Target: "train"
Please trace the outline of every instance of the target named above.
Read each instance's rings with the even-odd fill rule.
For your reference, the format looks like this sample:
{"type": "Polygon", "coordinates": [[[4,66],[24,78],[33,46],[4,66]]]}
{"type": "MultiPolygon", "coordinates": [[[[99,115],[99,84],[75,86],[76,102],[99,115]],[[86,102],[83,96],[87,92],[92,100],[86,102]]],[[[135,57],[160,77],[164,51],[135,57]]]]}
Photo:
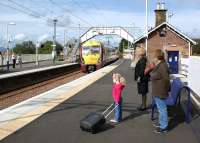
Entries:
{"type": "Polygon", "coordinates": [[[114,61],[118,59],[119,58],[118,53],[118,49],[113,47],[113,46],[107,44],[103,44],[101,41],[95,40],[89,40],[91,41],[87,41],[82,44],[81,43],[80,52],[80,60],[81,70],[84,72],[92,72],[97,70],[114,61]]]}

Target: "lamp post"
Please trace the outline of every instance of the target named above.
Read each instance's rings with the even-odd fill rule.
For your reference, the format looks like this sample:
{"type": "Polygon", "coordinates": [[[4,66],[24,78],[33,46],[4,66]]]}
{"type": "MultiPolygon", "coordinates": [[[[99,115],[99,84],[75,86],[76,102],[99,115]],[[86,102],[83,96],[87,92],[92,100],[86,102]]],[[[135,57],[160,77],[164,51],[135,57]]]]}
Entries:
{"type": "Polygon", "coordinates": [[[146,19],[145,34],[145,43],[146,57],[148,54],[147,55],[148,45],[148,0],[146,0],[146,17],[145,15],[146,19]]]}
{"type": "Polygon", "coordinates": [[[39,66],[38,57],[38,49],[40,46],[40,42],[37,42],[36,45],[36,51],[35,64],[37,66],[39,66]]]}
{"type": "Polygon", "coordinates": [[[9,71],[9,49],[10,45],[9,32],[9,26],[13,25],[17,25],[13,22],[11,22],[7,24],[6,27],[6,41],[7,55],[7,71],[9,71]]]}
{"type": "Polygon", "coordinates": [[[67,57],[67,51],[68,53],[67,48],[67,41],[66,43],[67,30],[64,30],[64,58],[66,61],[67,57]]]}
{"type": "Polygon", "coordinates": [[[80,22],[78,26],[79,26],[78,29],[79,27],[78,32],[78,37],[79,35],[78,39],[80,40],[80,22]]]}
{"type": "Polygon", "coordinates": [[[53,49],[52,53],[53,59],[53,63],[55,63],[56,55],[56,25],[58,21],[59,20],[55,19],[53,21],[54,26],[54,30],[53,43],[53,49]]]}

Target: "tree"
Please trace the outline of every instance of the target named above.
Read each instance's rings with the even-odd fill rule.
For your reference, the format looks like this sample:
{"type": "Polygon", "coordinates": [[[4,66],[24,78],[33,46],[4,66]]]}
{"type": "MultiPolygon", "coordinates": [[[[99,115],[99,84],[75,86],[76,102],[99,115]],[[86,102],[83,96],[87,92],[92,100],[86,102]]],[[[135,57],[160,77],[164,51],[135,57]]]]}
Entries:
{"type": "Polygon", "coordinates": [[[53,42],[51,41],[46,41],[45,43],[41,44],[41,46],[38,50],[40,54],[51,54],[51,53],[53,49],[52,44],[53,46],[53,42]]]}
{"type": "Polygon", "coordinates": [[[24,41],[24,42],[20,44],[16,44],[16,45],[13,49],[13,51],[17,54],[35,54],[35,44],[31,41],[24,41]]]}
{"type": "MultiPolygon", "coordinates": [[[[122,39],[119,45],[119,52],[122,53],[123,53],[124,49],[127,49],[128,47],[128,41],[126,39],[122,39]]],[[[131,43],[129,41],[129,46],[131,46],[131,43]]]]}
{"type": "MultiPolygon", "coordinates": [[[[15,48],[13,48],[13,51],[17,54],[35,54],[36,50],[36,45],[31,41],[24,41],[24,42],[20,44],[16,44],[15,48]]],[[[40,55],[41,54],[51,54],[53,49],[53,42],[51,41],[46,41],[46,42],[41,44],[40,48],[38,50],[40,55]]],[[[63,49],[63,46],[61,44],[57,43],[56,44],[56,51],[58,56],[63,49]]]]}
{"type": "Polygon", "coordinates": [[[62,52],[64,47],[59,43],[56,43],[56,51],[58,55],[62,52]]]}
{"type": "MultiPolygon", "coordinates": [[[[41,44],[41,47],[39,49],[39,53],[42,54],[51,54],[53,49],[53,48],[52,44],[53,46],[53,41],[46,41],[45,43],[41,44]]],[[[63,46],[61,44],[57,43],[56,44],[56,50],[58,56],[62,50],[63,52],[63,46]]]]}
{"type": "Polygon", "coordinates": [[[192,54],[195,55],[200,55],[200,39],[194,39],[197,43],[197,45],[194,45],[192,48],[192,54]]]}

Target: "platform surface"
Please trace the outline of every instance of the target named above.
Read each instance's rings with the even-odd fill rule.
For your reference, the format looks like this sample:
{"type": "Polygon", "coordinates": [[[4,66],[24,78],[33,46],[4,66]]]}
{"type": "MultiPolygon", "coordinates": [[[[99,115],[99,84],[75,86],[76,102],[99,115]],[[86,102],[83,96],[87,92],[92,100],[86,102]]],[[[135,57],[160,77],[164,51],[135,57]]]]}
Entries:
{"type": "Polygon", "coordinates": [[[14,69],[11,64],[9,67],[9,71],[7,71],[7,68],[5,64],[4,67],[0,67],[0,76],[2,76],[18,72],[27,71],[38,69],[44,68],[47,67],[52,67],[54,66],[66,64],[66,62],[64,61],[56,61],[54,64],[52,60],[48,60],[46,61],[39,61],[39,65],[37,67],[35,63],[36,62],[24,63],[23,63],[21,68],[20,65],[16,65],[14,69]]]}
{"type": "MultiPolygon", "coordinates": [[[[137,107],[139,106],[141,101],[140,99],[141,97],[137,95],[136,84],[134,80],[134,70],[130,69],[130,61],[125,60],[122,64],[113,71],[107,74],[98,80],[94,83],[63,102],[48,112],[24,127],[12,134],[7,137],[0,142],[5,143],[124,143],[168,143],[199,143],[200,141],[199,135],[200,135],[199,128],[200,130],[200,121],[199,116],[195,117],[189,125],[183,122],[179,122],[173,126],[171,128],[169,132],[164,134],[154,134],[154,128],[150,119],[150,110],[145,112],[141,112],[137,111],[137,107]],[[123,92],[123,121],[119,124],[113,124],[109,122],[109,119],[113,117],[113,113],[107,120],[107,123],[103,129],[99,133],[95,134],[91,134],[80,130],[79,123],[81,119],[91,112],[99,111],[103,111],[107,106],[113,102],[111,94],[112,88],[112,73],[115,72],[122,74],[127,80],[127,84],[123,92]]],[[[149,105],[151,101],[151,95],[149,92],[148,99],[149,105]]]]}

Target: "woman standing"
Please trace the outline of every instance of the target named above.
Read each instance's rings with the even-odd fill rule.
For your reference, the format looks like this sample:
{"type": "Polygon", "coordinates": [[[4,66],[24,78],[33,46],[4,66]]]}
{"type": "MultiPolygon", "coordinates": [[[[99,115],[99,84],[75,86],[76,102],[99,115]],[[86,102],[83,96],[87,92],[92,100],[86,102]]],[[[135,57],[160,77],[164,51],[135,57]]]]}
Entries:
{"type": "Polygon", "coordinates": [[[145,74],[145,69],[147,62],[146,53],[144,48],[138,48],[136,52],[136,53],[138,57],[138,62],[136,63],[135,72],[135,81],[137,81],[138,94],[141,95],[142,99],[142,103],[140,107],[138,107],[138,110],[142,111],[146,110],[147,104],[146,106],[147,99],[148,87],[149,75],[147,74],[145,74]]]}
{"type": "Polygon", "coordinates": [[[152,87],[152,94],[154,98],[159,114],[159,123],[155,131],[156,133],[160,133],[167,132],[168,124],[167,105],[166,107],[165,99],[167,98],[170,87],[169,69],[168,68],[167,64],[164,59],[164,53],[159,49],[155,51],[154,58],[154,62],[155,66],[153,70],[150,74],[151,75],[152,87]]]}

